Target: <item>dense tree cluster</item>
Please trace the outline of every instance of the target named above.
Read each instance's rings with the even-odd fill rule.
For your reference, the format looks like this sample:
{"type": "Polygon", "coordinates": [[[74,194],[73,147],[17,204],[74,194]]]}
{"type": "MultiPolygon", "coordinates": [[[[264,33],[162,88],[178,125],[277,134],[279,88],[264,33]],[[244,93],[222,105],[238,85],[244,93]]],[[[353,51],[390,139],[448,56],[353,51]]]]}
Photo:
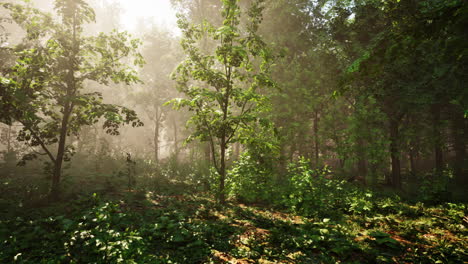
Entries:
{"type": "Polygon", "coordinates": [[[371,185],[387,184],[397,189],[427,180],[440,184],[466,184],[467,102],[466,76],[467,4],[463,1],[302,1],[220,1],[214,0],[172,1],[180,14],[179,21],[182,36],[176,36],[150,25],[144,26],[143,49],[128,34],[112,30],[119,26],[119,6],[108,2],[95,5],[99,14],[105,9],[114,10],[109,20],[101,20],[97,27],[85,30],[85,25],[96,20],[95,11],[84,1],[55,1],[55,17],[30,5],[2,4],[1,51],[2,60],[1,95],[1,120],[6,126],[2,138],[7,146],[5,157],[12,153],[24,162],[44,153],[49,159],[47,166],[53,175],[53,188],[58,189],[63,160],[69,160],[72,153],[98,155],[108,152],[123,156],[128,152],[159,165],[162,155],[178,164],[194,159],[195,163],[213,166],[216,173],[210,174],[206,169],[192,168],[208,186],[219,176],[217,192],[221,201],[225,200],[225,181],[233,188],[240,179],[229,171],[244,163],[257,162],[270,180],[283,181],[287,165],[304,156],[314,168],[330,167],[336,177],[371,185]],[[137,116],[148,125],[134,132],[124,128],[122,136],[111,138],[97,131],[101,125],[107,133],[116,135],[121,124],[132,123],[134,127],[143,124],[137,116]],[[8,45],[11,25],[20,26],[25,34],[16,46],[8,45]],[[132,84],[133,89],[119,88],[121,96],[112,96],[110,82],[132,84]],[[144,135],[149,144],[129,140],[135,133],[144,135]],[[185,108],[188,112],[175,112],[165,103],[170,100],[178,108],[185,108]],[[143,57],[149,63],[141,70],[127,66],[130,60],[138,66],[143,65],[143,57]],[[102,103],[106,96],[125,107],[102,103]],[[13,150],[13,142],[23,142],[32,152],[21,146],[13,150]],[[187,121],[192,125],[186,129],[181,125],[187,121]],[[190,134],[187,144],[180,142],[190,134]]]}

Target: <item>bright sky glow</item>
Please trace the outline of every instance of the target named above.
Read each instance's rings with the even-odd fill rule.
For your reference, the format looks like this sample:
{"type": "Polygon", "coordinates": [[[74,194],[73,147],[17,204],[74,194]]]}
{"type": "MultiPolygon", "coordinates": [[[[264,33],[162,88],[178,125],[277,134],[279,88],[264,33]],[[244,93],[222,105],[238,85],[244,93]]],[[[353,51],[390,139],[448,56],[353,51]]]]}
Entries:
{"type": "Polygon", "coordinates": [[[171,5],[170,0],[117,0],[120,4],[122,8],[121,21],[122,25],[125,30],[133,31],[133,32],[137,31],[136,26],[138,25],[138,21],[144,19],[147,21],[151,21],[158,25],[162,26],[173,32],[177,34],[178,30],[177,25],[176,12],[171,5]]]}

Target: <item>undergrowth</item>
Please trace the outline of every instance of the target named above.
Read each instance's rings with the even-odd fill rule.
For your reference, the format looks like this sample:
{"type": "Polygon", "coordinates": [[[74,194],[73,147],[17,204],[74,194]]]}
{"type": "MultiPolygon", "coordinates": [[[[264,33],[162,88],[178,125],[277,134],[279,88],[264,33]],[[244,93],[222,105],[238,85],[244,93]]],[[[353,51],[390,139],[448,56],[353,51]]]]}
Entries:
{"type": "MultiPolygon", "coordinates": [[[[106,187],[106,180],[95,179],[107,188],[97,188],[95,193],[72,191],[60,201],[52,202],[41,196],[33,197],[24,195],[19,188],[19,184],[12,179],[4,179],[0,188],[0,263],[285,263],[465,263],[468,259],[467,204],[461,203],[410,201],[395,195],[388,195],[359,187],[331,177],[328,169],[311,169],[306,161],[301,161],[289,167],[286,182],[279,188],[271,188],[264,192],[236,197],[240,193],[247,191],[252,192],[260,186],[249,186],[246,181],[230,187],[231,201],[225,205],[219,205],[212,198],[212,194],[181,176],[179,180],[170,179],[168,169],[163,167],[149,176],[137,175],[135,188],[128,188],[125,180],[111,188],[106,187]]],[[[234,170],[230,173],[244,174],[262,170],[254,166],[248,166],[241,170],[234,170]]],[[[23,181],[33,194],[38,193],[32,182],[23,181]]],[[[259,178],[256,185],[270,184],[259,178]]],[[[115,177],[126,177],[117,173],[115,177]]]]}

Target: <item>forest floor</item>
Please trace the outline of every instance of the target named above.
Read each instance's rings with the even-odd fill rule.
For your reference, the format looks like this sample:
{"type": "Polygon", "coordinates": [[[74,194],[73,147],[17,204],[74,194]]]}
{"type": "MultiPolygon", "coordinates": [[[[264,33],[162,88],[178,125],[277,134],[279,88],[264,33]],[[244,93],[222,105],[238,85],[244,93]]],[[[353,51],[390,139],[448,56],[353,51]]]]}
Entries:
{"type": "Polygon", "coordinates": [[[427,206],[421,203],[411,204],[402,202],[361,215],[344,215],[336,219],[321,219],[304,217],[288,213],[284,210],[232,202],[223,207],[204,195],[164,195],[140,191],[122,192],[78,197],[69,202],[29,205],[15,204],[0,198],[0,263],[240,263],[467,263],[468,233],[467,228],[466,205],[447,203],[434,206],[427,206]]]}

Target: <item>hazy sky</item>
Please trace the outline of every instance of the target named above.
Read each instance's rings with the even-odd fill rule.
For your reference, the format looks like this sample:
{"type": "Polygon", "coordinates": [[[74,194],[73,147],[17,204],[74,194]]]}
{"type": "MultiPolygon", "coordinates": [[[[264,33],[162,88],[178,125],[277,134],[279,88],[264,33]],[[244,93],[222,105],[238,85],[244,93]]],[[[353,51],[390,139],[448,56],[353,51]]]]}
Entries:
{"type": "Polygon", "coordinates": [[[145,18],[150,19],[156,22],[156,24],[164,25],[173,31],[177,31],[176,18],[176,12],[172,7],[169,0],[115,0],[120,2],[123,12],[121,22],[125,29],[130,31],[134,30],[139,18],[145,18]]]}

